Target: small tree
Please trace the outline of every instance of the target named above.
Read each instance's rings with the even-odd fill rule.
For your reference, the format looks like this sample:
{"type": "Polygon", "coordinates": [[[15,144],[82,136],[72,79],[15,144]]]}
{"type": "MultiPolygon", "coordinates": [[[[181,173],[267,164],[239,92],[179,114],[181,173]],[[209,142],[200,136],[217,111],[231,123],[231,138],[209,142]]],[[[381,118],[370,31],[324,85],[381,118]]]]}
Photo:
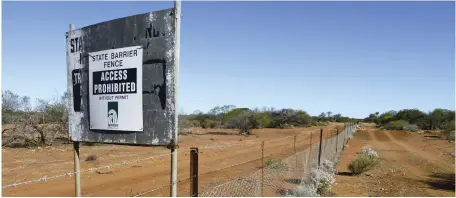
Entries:
{"type": "Polygon", "coordinates": [[[206,129],[207,128],[216,128],[216,124],[218,123],[214,120],[208,119],[206,119],[202,122],[201,127],[206,129]]]}
{"type": "Polygon", "coordinates": [[[455,122],[454,120],[450,122],[449,122],[443,127],[444,129],[442,131],[442,136],[446,139],[451,140],[449,141],[454,141],[455,139],[455,122]]]}
{"type": "Polygon", "coordinates": [[[253,128],[258,125],[257,121],[255,118],[255,113],[251,111],[244,111],[238,115],[230,118],[226,121],[226,125],[228,128],[232,128],[239,129],[239,133],[242,134],[250,135],[252,131],[253,128]]]}
{"type": "Polygon", "coordinates": [[[330,111],[328,111],[327,114],[328,121],[332,121],[332,112],[330,111]]]}
{"type": "Polygon", "coordinates": [[[43,145],[51,145],[55,137],[67,130],[67,94],[65,94],[61,97],[57,97],[53,100],[38,100],[37,108],[33,111],[30,110],[29,99],[28,97],[20,97],[10,92],[5,95],[14,96],[7,99],[9,104],[4,110],[16,114],[17,118],[14,121],[14,125],[8,134],[2,133],[3,140],[2,144],[5,146],[24,147],[43,145]],[[17,103],[13,100],[19,101],[17,103]]]}

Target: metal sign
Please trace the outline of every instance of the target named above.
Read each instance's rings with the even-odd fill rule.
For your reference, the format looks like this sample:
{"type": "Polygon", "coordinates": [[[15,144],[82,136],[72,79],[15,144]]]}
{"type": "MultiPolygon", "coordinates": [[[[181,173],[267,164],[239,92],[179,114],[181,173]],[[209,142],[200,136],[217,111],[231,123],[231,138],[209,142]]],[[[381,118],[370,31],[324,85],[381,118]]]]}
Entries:
{"type": "Polygon", "coordinates": [[[67,33],[67,50],[69,109],[69,127],[70,137],[74,141],[131,144],[150,145],[167,145],[177,140],[176,125],[176,93],[177,69],[175,63],[176,40],[175,31],[175,9],[167,9],[159,11],[122,18],[100,23],[71,31],[67,33]]]}
{"type": "Polygon", "coordinates": [[[143,125],[142,92],[137,90],[142,90],[142,65],[143,51],[141,46],[134,46],[125,48],[115,49],[89,53],[89,95],[90,129],[106,130],[143,131],[143,125]]]}

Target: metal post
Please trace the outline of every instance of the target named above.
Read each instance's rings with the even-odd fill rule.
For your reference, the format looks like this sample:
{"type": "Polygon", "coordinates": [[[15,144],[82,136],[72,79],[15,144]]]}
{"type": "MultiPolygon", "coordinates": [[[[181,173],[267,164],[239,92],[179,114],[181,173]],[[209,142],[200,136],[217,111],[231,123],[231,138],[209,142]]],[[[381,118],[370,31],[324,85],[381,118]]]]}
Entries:
{"type": "Polygon", "coordinates": [[[296,153],[296,142],[297,136],[294,136],[294,140],[293,147],[295,159],[295,172],[297,172],[298,166],[298,159],[296,153]]]}
{"type": "MultiPolygon", "coordinates": [[[[179,72],[180,50],[180,36],[181,8],[181,4],[180,0],[175,0],[174,3],[175,36],[174,59],[175,68],[174,77],[174,91],[175,109],[178,109],[178,76],[179,72]]],[[[176,112],[175,116],[175,120],[174,143],[171,147],[171,188],[170,197],[177,197],[177,163],[178,157],[177,159],[178,148],[177,146],[178,142],[178,131],[177,133],[178,125],[178,115],[176,112]]]]}
{"type": "MultiPolygon", "coordinates": [[[[309,154],[308,158],[307,163],[309,163],[309,159],[311,164],[312,164],[312,132],[310,134],[310,142],[309,147],[310,151],[309,149],[309,154]]],[[[312,168],[311,167],[312,165],[308,167],[312,168]]]]}
{"type": "Polygon", "coordinates": [[[338,130],[336,127],[336,155],[338,151],[338,135],[339,137],[338,133],[339,135],[338,130]]]}
{"type": "Polygon", "coordinates": [[[313,132],[311,132],[310,135],[310,143],[309,148],[310,146],[310,152],[309,156],[311,156],[312,146],[312,141],[313,137],[312,136],[313,132]]]}
{"type": "Polygon", "coordinates": [[[262,164],[261,168],[262,166],[261,177],[261,196],[264,197],[264,189],[263,191],[264,187],[264,141],[262,141],[261,148],[261,158],[262,164]]]}
{"type": "Polygon", "coordinates": [[[345,148],[346,140],[346,133],[347,133],[345,129],[345,125],[344,124],[343,138],[343,145],[342,150],[346,149],[345,148]]]}
{"type": "MultiPolygon", "coordinates": [[[[81,193],[80,176],[80,162],[79,149],[80,145],[79,142],[75,142],[77,141],[73,142],[74,154],[74,163],[75,181],[75,196],[77,197],[81,197],[81,193]]],[[[67,36],[67,40],[69,38],[72,31],[75,30],[75,26],[74,24],[70,24],[69,27],[69,31],[67,36]]],[[[67,64],[69,64],[69,53],[67,50],[67,64]]],[[[69,69],[71,67],[67,66],[68,70],[68,72],[70,72],[69,69]]],[[[44,114],[43,116],[43,125],[44,123],[44,114]]]]}
{"type": "Polygon", "coordinates": [[[319,147],[318,162],[318,166],[322,165],[321,164],[321,161],[322,147],[323,131],[323,129],[321,129],[320,132],[320,142],[319,147]]]}
{"type": "Polygon", "coordinates": [[[75,196],[77,197],[81,197],[81,191],[80,174],[80,165],[79,148],[79,142],[75,142],[77,141],[73,142],[74,152],[74,163],[75,181],[75,196]]]}
{"type": "Polygon", "coordinates": [[[192,147],[190,151],[190,197],[198,197],[198,148],[194,147],[192,147]]]}

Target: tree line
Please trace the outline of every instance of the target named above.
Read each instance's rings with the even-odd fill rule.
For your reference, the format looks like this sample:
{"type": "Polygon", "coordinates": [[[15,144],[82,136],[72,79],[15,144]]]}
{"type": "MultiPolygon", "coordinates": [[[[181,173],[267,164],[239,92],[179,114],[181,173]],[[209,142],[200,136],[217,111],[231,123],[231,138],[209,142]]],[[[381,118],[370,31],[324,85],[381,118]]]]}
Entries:
{"type": "Polygon", "coordinates": [[[320,126],[324,126],[328,124],[328,122],[355,122],[360,120],[343,116],[340,114],[332,114],[332,112],[324,112],[317,116],[311,116],[305,111],[297,109],[287,108],[282,109],[266,108],[268,107],[250,109],[248,108],[238,108],[233,105],[223,105],[214,107],[206,113],[200,111],[196,111],[191,114],[185,115],[184,114],[180,115],[179,124],[179,129],[194,127],[211,128],[215,128],[238,129],[240,134],[250,134],[252,129],[267,128],[290,128],[297,127],[320,126]]]}
{"type": "MultiPolygon", "coordinates": [[[[317,126],[324,126],[331,122],[339,122],[343,123],[352,122],[369,122],[377,124],[377,127],[393,130],[408,130],[412,131],[423,130],[441,130],[450,139],[454,139],[455,117],[455,110],[437,109],[426,113],[416,109],[405,109],[398,111],[389,111],[381,114],[376,112],[363,119],[356,119],[344,116],[338,113],[334,115],[331,111],[323,112],[317,116],[313,116],[302,110],[289,108],[277,109],[267,107],[250,109],[248,108],[239,108],[233,105],[215,106],[207,112],[196,111],[190,114],[179,113],[179,121],[178,125],[180,134],[184,133],[184,129],[193,127],[237,129],[240,134],[251,134],[252,129],[267,128],[287,128],[317,126]]],[[[50,145],[57,135],[67,135],[68,119],[67,105],[68,97],[67,92],[56,96],[51,100],[37,99],[37,105],[32,108],[30,96],[21,96],[8,90],[2,92],[2,125],[9,124],[11,127],[3,127],[2,135],[3,139],[2,145],[9,146],[18,144],[31,145],[50,145]],[[9,132],[8,136],[4,136],[5,132],[9,132]]]]}
{"type": "Polygon", "coordinates": [[[445,136],[449,139],[454,139],[455,123],[455,110],[442,109],[438,108],[426,113],[421,111],[417,109],[405,109],[397,111],[388,111],[381,114],[378,112],[372,113],[362,121],[367,122],[375,123],[377,127],[391,130],[407,130],[411,131],[424,130],[441,130],[445,136]]]}

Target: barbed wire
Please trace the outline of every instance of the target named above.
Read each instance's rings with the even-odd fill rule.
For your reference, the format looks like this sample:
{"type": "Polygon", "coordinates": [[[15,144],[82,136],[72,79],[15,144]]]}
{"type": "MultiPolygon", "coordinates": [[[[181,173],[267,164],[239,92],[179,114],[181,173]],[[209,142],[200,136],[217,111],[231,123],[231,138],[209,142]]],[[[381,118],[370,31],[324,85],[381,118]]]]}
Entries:
{"type": "MultiPolygon", "coordinates": [[[[92,168],[87,169],[79,171],[78,173],[92,172],[98,170],[107,168],[109,169],[114,167],[136,163],[142,161],[154,159],[170,155],[170,153],[164,153],[162,154],[145,158],[128,161],[92,168]]],[[[67,172],[48,177],[49,176],[44,176],[40,178],[27,181],[10,184],[2,187],[2,189],[6,189],[22,185],[34,183],[39,182],[47,182],[48,180],[55,179],[68,176],[71,177],[78,172],[67,172]]],[[[209,150],[214,149],[218,149],[227,148],[235,146],[249,146],[262,143],[258,141],[253,140],[253,142],[245,144],[245,143],[224,144],[220,145],[210,145],[198,148],[201,149],[207,149],[209,150]]],[[[252,162],[257,160],[262,159],[261,157],[253,159],[225,167],[208,171],[198,175],[202,175],[219,171],[244,164],[252,162]]],[[[271,140],[263,141],[269,143],[285,139],[297,137],[303,135],[301,134],[293,136],[288,136],[271,140]]],[[[147,191],[136,194],[139,196],[150,193],[163,188],[171,185],[166,185],[147,191]]],[[[281,162],[299,153],[308,152],[307,150],[312,148],[312,146],[316,144],[312,143],[305,150],[301,152],[297,152],[293,155],[281,160],[281,162]]],[[[298,171],[305,170],[305,168],[287,168],[283,170],[290,171],[298,171]]],[[[327,143],[332,140],[335,136],[333,136],[324,140],[326,151],[327,143]]],[[[181,148],[178,152],[187,152],[191,150],[191,148],[181,148]]],[[[343,133],[352,134],[352,132],[347,131],[343,130],[343,131],[337,135],[343,136],[343,133]]],[[[129,156],[136,156],[144,154],[138,154],[126,155],[129,156]]],[[[190,177],[184,179],[179,181],[179,182],[190,179],[190,177]]],[[[274,154],[270,154],[263,157],[268,157],[274,154]]],[[[312,158],[305,161],[312,161],[312,158]]],[[[315,138],[312,137],[311,141],[315,138]]],[[[346,143],[342,143],[342,146],[346,143]]],[[[342,150],[341,148],[339,152],[342,150]]],[[[345,140],[348,141],[348,139],[345,140]]]]}
{"type": "Polygon", "coordinates": [[[161,186],[157,188],[155,188],[151,190],[146,191],[138,193],[132,197],[139,197],[143,195],[149,194],[156,191],[161,189],[165,187],[170,187],[171,185],[169,184],[167,185],[161,186]]]}
{"type": "MultiPolygon", "coordinates": [[[[2,189],[6,189],[19,186],[22,185],[40,182],[47,182],[48,180],[55,179],[68,176],[69,178],[78,172],[66,172],[68,173],[63,173],[51,176],[50,177],[46,176],[41,177],[37,179],[30,180],[22,182],[19,182],[11,184],[4,186],[2,186],[2,189]]],[[[96,170],[114,167],[121,165],[126,165],[134,163],[141,161],[153,159],[165,156],[170,155],[170,153],[166,153],[158,155],[149,157],[142,159],[138,159],[131,161],[127,162],[123,162],[107,165],[94,168],[91,168],[79,171],[79,173],[90,172],[96,171],[96,170]]],[[[212,146],[203,147],[203,149],[209,149],[226,148],[234,146],[245,146],[245,144],[227,144],[221,147],[216,145],[212,146]]],[[[191,150],[191,148],[186,148],[182,149],[178,149],[178,152],[187,152],[191,150]]],[[[139,154],[133,154],[130,156],[136,156],[139,154]]],[[[69,162],[67,163],[71,163],[73,162],[69,162]]]]}
{"type": "Polygon", "coordinates": [[[77,173],[93,172],[94,171],[102,169],[109,169],[117,166],[133,164],[142,161],[149,160],[157,158],[167,156],[172,154],[168,153],[165,153],[167,154],[164,154],[153,156],[146,158],[138,159],[130,161],[126,161],[118,163],[102,166],[94,168],[90,168],[83,170],[73,172],[69,172],[56,175],[50,177],[46,176],[40,178],[27,181],[23,182],[20,182],[3,186],[2,185],[2,189],[7,189],[13,187],[15,187],[21,185],[34,183],[39,182],[45,182],[51,179],[57,179],[57,178],[69,176],[70,177],[77,173]]]}
{"type": "MultiPolygon", "coordinates": [[[[229,144],[223,143],[223,145],[222,146],[218,145],[210,145],[199,148],[201,149],[209,149],[207,150],[214,149],[220,149],[227,148],[235,146],[247,146],[257,144],[260,142],[253,142],[255,143],[243,144],[229,144]]],[[[151,151],[137,154],[132,154],[120,155],[122,156],[117,155],[110,157],[101,157],[98,159],[105,159],[103,160],[112,159],[126,157],[133,157],[145,155],[151,153],[149,152],[151,151]]],[[[34,166],[26,166],[28,167],[21,166],[14,168],[1,171],[4,173],[8,173],[14,170],[19,170],[21,169],[35,167],[45,163],[47,162],[38,163],[38,164],[34,166]]],[[[66,162],[62,160],[55,160],[57,161],[61,161],[61,163],[55,163],[58,164],[63,165],[68,164],[72,164],[75,162],[66,162]]],[[[180,149],[178,149],[178,152],[187,152],[190,148],[191,147],[187,148],[184,148],[184,150],[180,149]]],[[[84,156],[88,156],[91,154],[88,154],[84,156]]],[[[83,157],[82,154],[81,157],[83,157]]]]}

